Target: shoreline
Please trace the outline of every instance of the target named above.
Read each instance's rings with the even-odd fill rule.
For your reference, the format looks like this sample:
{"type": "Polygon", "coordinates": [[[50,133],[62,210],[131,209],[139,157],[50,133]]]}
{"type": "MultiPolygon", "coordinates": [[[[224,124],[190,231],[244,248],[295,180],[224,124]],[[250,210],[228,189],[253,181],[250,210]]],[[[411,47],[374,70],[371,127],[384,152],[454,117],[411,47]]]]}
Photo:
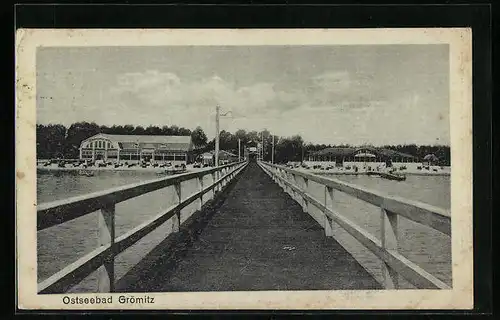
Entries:
{"type": "MultiPolygon", "coordinates": [[[[90,167],[86,168],[72,167],[68,168],[50,167],[43,167],[37,166],[37,172],[76,172],[81,170],[90,171],[133,171],[137,172],[160,173],[166,173],[167,168],[150,168],[130,167],[132,168],[124,167],[120,167],[116,168],[112,167],[90,167]]],[[[198,168],[194,168],[186,167],[187,172],[192,172],[198,168]]]]}
{"type": "MultiPolygon", "coordinates": [[[[150,168],[130,167],[132,168],[124,167],[120,167],[116,168],[112,167],[94,167],[86,168],[72,167],[68,168],[50,167],[37,166],[37,172],[72,172],[81,170],[96,171],[132,171],[137,172],[160,173],[166,173],[166,168],[150,168]]],[[[346,175],[367,175],[367,172],[338,171],[316,170],[299,169],[299,171],[315,174],[327,176],[346,175]]],[[[450,172],[416,172],[412,171],[404,172],[399,171],[398,173],[410,176],[451,176],[450,172]]],[[[186,172],[192,172],[204,168],[193,168],[188,166],[186,172]]]]}
{"type": "MultiPolygon", "coordinates": [[[[347,171],[336,171],[303,169],[299,169],[299,171],[314,174],[322,175],[326,176],[345,175],[368,175],[366,171],[359,172],[347,171]]],[[[425,172],[405,171],[397,171],[397,173],[409,176],[451,176],[451,173],[446,171],[432,172],[425,172]]]]}

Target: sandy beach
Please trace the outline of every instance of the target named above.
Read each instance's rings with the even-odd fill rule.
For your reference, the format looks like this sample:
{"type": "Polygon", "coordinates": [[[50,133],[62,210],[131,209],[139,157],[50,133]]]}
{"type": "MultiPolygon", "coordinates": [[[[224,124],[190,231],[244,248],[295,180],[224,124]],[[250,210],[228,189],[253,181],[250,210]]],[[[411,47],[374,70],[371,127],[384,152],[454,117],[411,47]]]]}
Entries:
{"type": "MultiPolygon", "coordinates": [[[[306,172],[313,174],[330,175],[366,175],[368,171],[361,171],[355,172],[352,170],[348,170],[335,168],[328,170],[314,169],[296,168],[295,170],[306,172]]],[[[412,170],[397,170],[396,172],[400,174],[408,175],[431,176],[448,176],[451,174],[450,167],[445,167],[442,169],[436,169],[437,171],[423,169],[421,170],[416,169],[412,170]]]]}
{"type": "MultiPolygon", "coordinates": [[[[77,171],[81,170],[92,171],[130,171],[145,172],[149,172],[164,173],[167,168],[165,167],[162,168],[158,167],[149,167],[143,168],[138,166],[128,167],[123,166],[115,168],[114,166],[100,167],[95,167],[91,166],[86,168],[80,167],[66,167],[62,168],[55,165],[51,165],[46,167],[42,165],[37,165],[37,171],[42,172],[46,172],[77,171]]],[[[195,168],[191,165],[187,165],[186,170],[189,172],[197,171],[205,168],[195,168]]]]}

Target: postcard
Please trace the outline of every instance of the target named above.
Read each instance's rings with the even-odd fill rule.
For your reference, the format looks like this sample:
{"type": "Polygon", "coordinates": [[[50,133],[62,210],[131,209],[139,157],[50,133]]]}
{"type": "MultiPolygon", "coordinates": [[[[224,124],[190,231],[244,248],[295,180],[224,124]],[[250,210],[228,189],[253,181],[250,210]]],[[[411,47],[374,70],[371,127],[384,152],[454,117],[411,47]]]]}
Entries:
{"type": "Polygon", "coordinates": [[[472,174],[472,30],[465,28],[384,29],[19,29],[16,34],[16,258],[18,308],[28,310],[250,310],[254,309],[321,310],[473,309],[472,174]]]}

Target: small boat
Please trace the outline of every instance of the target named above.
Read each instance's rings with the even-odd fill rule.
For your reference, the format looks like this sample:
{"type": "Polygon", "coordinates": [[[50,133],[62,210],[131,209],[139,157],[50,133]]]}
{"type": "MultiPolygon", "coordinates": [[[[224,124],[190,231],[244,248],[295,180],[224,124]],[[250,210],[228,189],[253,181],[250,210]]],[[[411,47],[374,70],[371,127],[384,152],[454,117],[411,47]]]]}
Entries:
{"type": "Polygon", "coordinates": [[[174,167],[168,167],[165,171],[165,173],[170,174],[178,174],[183,173],[187,171],[185,166],[176,166],[174,167]]]}
{"type": "Polygon", "coordinates": [[[366,174],[367,175],[371,176],[374,175],[380,175],[380,172],[372,171],[367,171],[366,174]]]}
{"type": "Polygon", "coordinates": [[[94,176],[95,173],[93,171],[89,170],[79,170],[78,173],[79,175],[88,176],[86,177],[94,176]]]}
{"type": "Polygon", "coordinates": [[[183,173],[187,171],[186,169],[182,169],[172,168],[173,169],[169,169],[165,170],[165,173],[170,174],[178,174],[183,173]]]}
{"type": "Polygon", "coordinates": [[[389,173],[380,172],[379,175],[383,178],[391,180],[402,181],[406,180],[406,176],[392,173],[389,172],[389,173]]]}

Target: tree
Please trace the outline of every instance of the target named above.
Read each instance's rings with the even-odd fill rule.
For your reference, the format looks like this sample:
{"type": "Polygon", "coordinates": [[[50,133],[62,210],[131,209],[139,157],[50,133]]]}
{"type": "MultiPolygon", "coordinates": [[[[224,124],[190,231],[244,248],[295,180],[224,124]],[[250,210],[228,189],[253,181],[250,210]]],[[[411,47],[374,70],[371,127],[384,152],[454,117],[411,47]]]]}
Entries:
{"type": "Polygon", "coordinates": [[[247,137],[247,143],[249,143],[253,145],[257,144],[260,140],[260,134],[255,131],[250,131],[252,132],[248,132],[247,137]]]}
{"type": "Polygon", "coordinates": [[[136,135],[144,135],[146,133],[145,129],[141,126],[136,126],[133,131],[133,134],[136,135]]]}
{"type": "Polygon", "coordinates": [[[193,143],[196,148],[199,148],[205,146],[207,143],[207,137],[203,130],[199,125],[191,134],[191,136],[193,143]]]}
{"type": "Polygon", "coordinates": [[[236,131],[234,135],[235,135],[235,137],[242,140],[242,142],[246,142],[247,136],[247,134],[245,130],[241,129],[240,129],[236,131]]]}
{"type": "Polygon", "coordinates": [[[156,126],[148,126],[145,130],[145,134],[148,135],[162,135],[162,129],[156,126]]]}
{"type": "Polygon", "coordinates": [[[162,125],[161,131],[162,135],[171,135],[171,132],[169,127],[165,125],[163,127],[162,125]]]}
{"type": "Polygon", "coordinates": [[[123,134],[126,134],[130,135],[134,134],[135,127],[132,125],[125,125],[123,128],[124,130],[123,134]]]}
{"type": "Polygon", "coordinates": [[[174,125],[170,127],[170,135],[178,136],[179,134],[179,127],[175,125],[174,125]]]}
{"type": "Polygon", "coordinates": [[[192,132],[190,131],[192,130],[182,127],[180,129],[179,127],[178,135],[183,136],[190,136],[192,132]]]}
{"type": "Polygon", "coordinates": [[[37,158],[45,159],[61,157],[64,157],[65,145],[66,134],[67,130],[65,126],[58,124],[50,124],[46,126],[44,125],[36,125],[36,140],[37,146],[36,150],[37,154],[37,158]]]}
{"type": "Polygon", "coordinates": [[[101,132],[101,127],[94,122],[90,123],[86,122],[78,122],[73,124],[68,128],[67,133],[65,140],[65,156],[69,158],[79,158],[79,148],[82,141],[88,138],[101,132]]]}
{"type": "Polygon", "coordinates": [[[219,134],[219,145],[221,150],[236,150],[237,148],[237,141],[236,137],[229,132],[222,130],[219,134]]]}

